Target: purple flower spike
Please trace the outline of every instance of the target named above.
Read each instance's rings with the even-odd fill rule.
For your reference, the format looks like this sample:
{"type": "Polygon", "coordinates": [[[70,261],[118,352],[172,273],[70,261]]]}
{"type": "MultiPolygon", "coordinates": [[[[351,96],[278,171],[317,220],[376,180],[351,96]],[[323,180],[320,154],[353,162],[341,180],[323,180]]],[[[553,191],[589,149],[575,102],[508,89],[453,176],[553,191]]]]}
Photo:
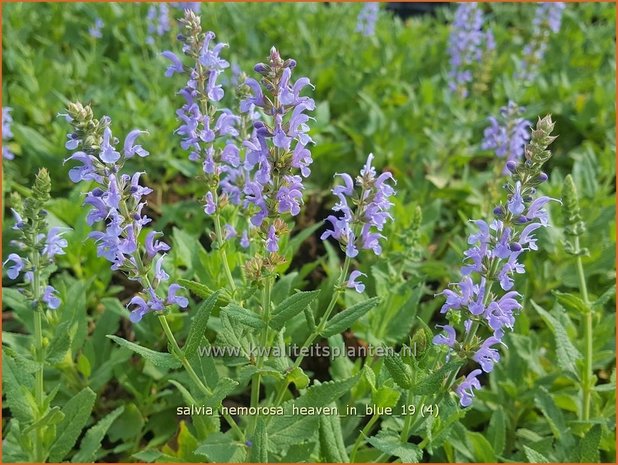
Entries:
{"type": "Polygon", "coordinates": [[[349,174],[338,174],[345,184],[333,187],[332,192],[338,200],[332,210],[341,213],[340,218],[330,214],[326,221],[331,223],[332,229],[325,231],[321,237],[322,241],[332,237],[338,241],[348,257],[352,258],[356,256],[360,249],[371,250],[377,255],[381,255],[382,249],[379,241],[385,237],[376,231],[382,231],[386,223],[393,220],[390,211],[393,205],[389,198],[396,193],[388,181],[395,182],[391,173],[386,172],[376,177],[376,171],[372,164],[374,154],[369,154],[367,161],[355,183],[349,174]],[[363,192],[363,198],[353,203],[354,207],[350,206],[348,199],[354,198],[355,186],[357,191],[363,192]]]}

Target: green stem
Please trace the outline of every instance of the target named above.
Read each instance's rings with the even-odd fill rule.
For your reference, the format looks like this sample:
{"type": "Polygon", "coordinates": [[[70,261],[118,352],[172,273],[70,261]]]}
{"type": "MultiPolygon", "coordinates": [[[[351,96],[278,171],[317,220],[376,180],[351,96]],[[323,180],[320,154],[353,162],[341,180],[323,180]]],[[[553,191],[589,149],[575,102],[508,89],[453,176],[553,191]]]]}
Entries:
{"type": "Polygon", "coordinates": [[[357,438],[353,446],[350,457],[350,462],[352,463],[355,461],[358,450],[366,437],[368,436],[371,430],[377,421],[380,417],[380,415],[376,413],[371,418],[367,424],[363,429],[360,434],[357,438]]]}
{"type": "MultiPolygon", "coordinates": [[[[221,224],[220,214],[217,209],[214,216],[215,230],[218,247],[225,274],[231,290],[234,295],[236,290],[236,286],[230,269],[226,253],[224,247],[224,242],[221,224]]],[[[216,204],[218,204],[218,199],[219,198],[215,199],[216,204]]]]}
{"type": "MultiPolygon", "coordinates": [[[[346,256],[342,270],[334,289],[331,299],[325,312],[316,328],[312,331],[305,341],[301,346],[300,353],[296,359],[292,368],[287,371],[291,372],[300,366],[304,358],[303,349],[310,346],[313,342],[320,334],[324,329],[340,295],[344,289],[343,284],[347,276],[351,262],[350,258],[346,256]]],[[[282,401],[289,383],[286,378],[280,387],[274,402],[274,406],[279,406],[282,401]]]]}
{"type": "MultiPolygon", "coordinates": [[[[35,400],[37,408],[37,420],[41,419],[44,414],[43,410],[44,390],[44,355],[42,327],[42,308],[40,302],[41,297],[40,292],[41,288],[40,279],[40,254],[34,245],[30,256],[33,268],[32,291],[33,298],[36,306],[34,313],[34,332],[35,354],[35,361],[39,364],[35,373],[35,400]]],[[[44,426],[34,430],[34,454],[35,462],[43,462],[45,458],[43,449],[44,426]]],[[[36,244],[36,232],[32,233],[32,244],[36,244]]],[[[33,231],[38,231],[36,220],[33,226],[33,231]]]]}
{"type": "MultiPolygon", "coordinates": [[[[211,397],[213,393],[211,389],[203,383],[181,350],[170,328],[165,315],[161,313],[158,316],[160,322],[168,341],[172,347],[172,354],[177,357],[194,383],[202,393],[209,397],[211,397]]],[[[229,414],[222,414],[230,426],[244,443],[245,440],[245,435],[234,420],[229,414]]]]}
{"type": "MultiPolygon", "coordinates": [[[[268,342],[270,314],[271,292],[272,283],[270,277],[265,277],[264,286],[262,292],[262,300],[263,318],[265,323],[265,327],[261,335],[262,337],[256,360],[256,365],[259,370],[263,367],[265,357],[265,353],[268,342]]],[[[259,399],[261,380],[261,375],[259,371],[258,372],[252,377],[250,407],[257,407],[259,404],[259,399]]],[[[251,430],[252,435],[257,424],[257,416],[252,423],[251,430]]]]}
{"type": "MultiPolygon", "coordinates": [[[[593,329],[592,320],[593,316],[590,304],[584,270],[581,255],[578,255],[576,259],[579,282],[580,293],[586,306],[586,312],[584,315],[584,361],[582,381],[582,389],[583,393],[582,400],[582,420],[587,421],[590,417],[590,412],[591,396],[594,383],[594,377],[592,364],[593,360],[593,329]]],[[[575,250],[580,251],[579,237],[576,236],[574,241],[575,250]]]]}

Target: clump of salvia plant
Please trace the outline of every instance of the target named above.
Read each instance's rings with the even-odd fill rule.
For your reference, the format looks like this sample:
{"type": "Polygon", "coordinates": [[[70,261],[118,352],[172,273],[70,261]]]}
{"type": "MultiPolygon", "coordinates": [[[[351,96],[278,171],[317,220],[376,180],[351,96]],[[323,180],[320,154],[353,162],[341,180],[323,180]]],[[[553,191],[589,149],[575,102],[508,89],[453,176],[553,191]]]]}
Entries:
{"type": "Polygon", "coordinates": [[[548,225],[548,215],[544,207],[552,198],[545,196],[535,197],[537,187],[547,180],[547,175],[541,171],[543,165],[552,155],[547,146],[556,138],[551,135],[554,124],[548,116],[539,120],[531,135],[531,140],[525,151],[525,162],[508,161],[507,166],[512,175],[505,185],[507,200],[494,209],[495,218],[490,222],[483,220],[474,221],[477,231],[468,237],[469,249],[464,252],[464,265],[461,269],[461,281],[440,293],[447,298],[440,313],[446,313],[449,324],[442,326],[443,332],[434,338],[435,344],[447,347],[447,357],[456,357],[462,360],[471,359],[480,366],[467,375],[455,390],[463,407],[470,405],[474,396],[474,389],[480,389],[478,377],[482,372],[489,373],[500,359],[499,346],[504,345],[503,340],[506,330],[512,330],[517,312],[521,310],[520,293],[513,289],[515,275],[526,273],[520,257],[526,251],[538,249],[534,232],[538,229],[548,225]]]}

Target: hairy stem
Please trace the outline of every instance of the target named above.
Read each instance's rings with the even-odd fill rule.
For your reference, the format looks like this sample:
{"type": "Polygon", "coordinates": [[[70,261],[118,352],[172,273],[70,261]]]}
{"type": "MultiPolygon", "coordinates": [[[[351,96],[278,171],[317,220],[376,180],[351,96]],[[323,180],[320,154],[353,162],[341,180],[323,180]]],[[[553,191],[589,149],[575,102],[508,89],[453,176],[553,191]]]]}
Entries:
{"type": "Polygon", "coordinates": [[[358,450],[366,437],[368,436],[371,430],[377,421],[380,417],[378,413],[374,414],[358,436],[353,446],[350,457],[350,461],[351,463],[355,462],[356,457],[358,450]]]}
{"type": "MultiPolygon", "coordinates": [[[[582,400],[582,419],[585,421],[590,418],[590,412],[591,396],[594,383],[594,377],[592,364],[593,360],[593,328],[592,321],[593,315],[589,300],[586,280],[581,255],[577,255],[576,259],[579,282],[580,293],[586,306],[586,312],[584,316],[584,361],[582,377],[582,389],[583,393],[582,400]]],[[[575,250],[580,251],[579,237],[576,236],[574,240],[575,250]]]]}
{"type": "MultiPolygon", "coordinates": [[[[258,351],[256,363],[258,370],[262,368],[264,363],[266,347],[268,342],[270,314],[271,292],[272,283],[270,277],[267,277],[264,282],[264,286],[262,292],[262,300],[263,318],[266,325],[262,333],[261,347],[258,347],[258,351]]],[[[252,377],[251,392],[251,407],[257,407],[259,403],[259,399],[261,379],[261,375],[259,371],[252,377]]],[[[257,422],[257,416],[252,423],[251,432],[254,432],[257,422]]]]}

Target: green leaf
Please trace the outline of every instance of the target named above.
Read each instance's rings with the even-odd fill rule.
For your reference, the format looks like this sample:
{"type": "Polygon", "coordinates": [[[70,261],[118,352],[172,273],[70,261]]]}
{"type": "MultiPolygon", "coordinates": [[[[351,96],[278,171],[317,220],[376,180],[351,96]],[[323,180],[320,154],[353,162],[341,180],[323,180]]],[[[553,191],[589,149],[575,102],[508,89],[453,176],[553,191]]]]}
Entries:
{"type": "Polygon", "coordinates": [[[234,323],[258,330],[264,328],[265,324],[263,320],[256,314],[234,303],[230,303],[225,307],[221,311],[234,323]]]}
{"type": "Polygon", "coordinates": [[[503,409],[499,408],[494,411],[490,420],[487,432],[487,437],[489,441],[493,446],[496,455],[500,455],[504,452],[506,437],[506,421],[503,409]]]}
{"type": "Polygon", "coordinates": [[[218,432],[208,436],[208,437],[195,451],[195,453],[206,456],[209,461],[215,463],[236,463],[244,461],[246,454],[245,447],[240,445],[229,435],[218,432]]]}
{"type": "Polygon", "coordinates": [[[565,293],[555,290],[551,292],[556,296],[559,303],[568,309],[584,314],[590,311],[589,307],[586,304],[580,297],[574,295],[569,293],[565,293]]]}
{"type": "Polygon", "coordinates": [[[71,348],[72,336],[70,329],[72,324],[70,321],[64,321],[58,325],[55,331],[55,334],[48,348],[46,358],[47,362],[51,365],[58,363],[64,359],[65,355],[71,348]]]}
{"type": "Polygon", "coordinates": [[[124,410],[124,406],[120,406],[102,419],[95,425],[88,430],[81,442],[79,450],[73,457],[72,462],[77,463],[91,462],[95,461],[97,453],[101,446],[101,442],[110,427],[118,417],[124,410]]]}
{"type": "Polygon", "coordinates": [[[535,402],[544,415],[548,423],[553,434],[557,440],[561,439],[563,434],[568,433],[568,429],[563,415],[561,410],[557,407],[549,393],[544,387],[541,387],[537,393],[536,392],[535,402]]]}
{"type": "Polygon", "coordinates": [[[55,425],[61,422],[65,415],[60,411],[60,407],[56,406],[48,411],[42,418],[29,426],[22,431],[22,434],[27,435],[32,431],[37,430],[43,427],[51,425],[55,425]]]}
{"type": "Polygon", "coordinates": [[[219,292],[215,292],[200,304],[192,320],[186,342],[183,348],[184,353],[187,358],[191,358],[198,348],[206,329],[208,320],[218,298],[219,292]]]}
{"type": "Polygon", "coordinates": [[[72,449],[81,433],[89,418],[96,398],[96,394],[91,389],[87,387],[66,402],[62,409],[64,416],[62,421],[57,428],[57,437],[50,450],[49,459],[50,462],[59,462],[63,460],[67,453],[72,449]]]}
{"type": "MultiPolygon", "coordinates": [[[[319,421],[319,432],[321,456],[326,462],[333,463],[344,463],[350,461],[346,450],[339,416],[331,415],[322,415],[319,421]]],[[[336,403],[331,403],[330,407],[336,407],[336,403]]]]}
{"type": "Polygon", "coordinates": [[[28,393],[34,386],[34,377],[23,370],[19,369],[14,359],[3,349],[3,368],[2,372],[3,392],[7,400],[6,404],[10,408],[12,415],[22,423],[26,424],[33,420],[34,414],[30,403],[28,400],[28,393]]]}
{"type": "Polygon", "coordinates": [[[413,383],[413,375],[410,366],[405,363],[398,354],[389,355],[383,357],[386,368],[395,382],[403,389],[409,389],[413,383]]]}
{"type": "Polygon", "coordinates": [[[555,337],[556,351],[558,365],[564,370],[574,374],[577,376],[577,371],[575,365],[575,361],[581,358],[582,356],[572,343],[566,330],[558,319],[542,308],[533,301],[531,301],[532,304],[551,330],[555,337]]]}
{"type": "Polygon", "coordinates": [[[172,354],[157,352],[134,343],[114,335],[108,335],[107,337],[111,339],[122,347],[129,349],[143,357],[144,359],[161,368],[177,368],[181,366],[181,364],[172,354]]]}
{"type": "Polygon", "coordinates": [[[578,449],[579,453],[578,461],[582,463],[597,463],[600,461],[599,452],[599,445],[601,438],[601,426],[597,424],[592,427],[584,436],[579,443],[578,449]]]}
{"type": "Polygon", "coordinates": [[[270,444],[269,449],[273,450],[308,440],[318,429],[318,416],[292,414],[292,405],[299,408],[306,407],[325,407],[349,392],[357,382],[360,375],[356,375],[343,381],[332,381],[310,387],[300,397],[288,401],[283,404],[285,415],[273,417],[268,426],[270,444]]]}
{"type": "Polygon", "coordinates": [[[327,337],[341,333],[348,328],[355,322],[363,316],[370,310],[378,304],[380,300],[377,296],[368,300],[361,302],[346,309],[332,318],[327,324],[325,329],[322,333],[322,336],[327,337]]]}
{"type": "Polygon", "coordinates": [[[322,226],[323,222],[319,222],[307,227],[306,227],[292,238],[289,241],[285,251],[286,255],[292,256],[296,254],[297,251],[305,240],[313,234],[318,228],[322,226]]]}
{"type": "Polygon", "coordinates": [[[410,393],[416,395],[432,395],[439,391],[444,381],[447,374],[453,370],[457,370],[461,367],[461,362],[455,360],[451,360],[441,367],[441,368],[425,377],[420,380],[416,380],[414,385],[410,389],[410,393]]]}
{"type": "Polygon", "coordinates": [[[485,437],[481,433],[466,431],[466,441],[471,452],[476,462],[488,463],[492,463],[496,462],[496,456],[493,447],[485,437]]]}
{"type": "Polygon", "coordinates": [[[602,294],[597,300],[592,303],[593,308],[602,308],[611,298],[616,296],[616,286],[612,285],[609,289],[602,294]]]}
{"type": "Polygon", "coordinates": [[[550,463],[551,461],[546,457],[542,454],[533,449],[529,448],[529,447],[525,445],[523,446],[526,457],[530,463],[550,463]]]}
{"type": "Polygon", "coordinates": [[[153,462],[159,458],[163,455],[160,451],[153,449],[148,449],[141,451],[134,454],[131,456],[142,462],[149,463],[153,462]]]}
{"type": "Polygon", "coordinates": [[[391,387],[385,385],[378,388],[372,395],[372,400],[374,404],[379,407],[385,408],[390,407],[394,407],[397,403],[401,394],[399,391],[391,387]]]}
{"type": "Polygon", "coordinates": [[[269,463],[268,458],[268,437],[265,418],[264,416],[257,417],[256,425],[249,456],[249,462],[254,463],[269,463]]]}
{"type": "Polygon", "coordinates": [[[320,291],[316,290],[317,291],[299,292],[287,298],[279,305],[274,309],[270,322],[270,326],[277,331],[282,329],[286,321],[292,318],[307,308],[318,296],[320,291]]]}
{"type": "Polygon", "coordinates": [[[394,433],[381,431],[378,435],[368,438],[367,442],[380,451],[389,455],[397,457],[401,460],[402,463],[418,463],[422,455],[421,450],[414,444],[401,442],[398,436],[394,435],[394,433]]]}
{"type": "MultiPolygon", "coordinates": [[[[204,284],[195,281],[184,279],[178,279],[178,283],[183,286],[196,295],[203,299],[206,299],[215,293],[217,291],[214,291],[204,284]]],[[[229,302],[229,298],[228,300],[223,293],[219,293],[218,298],[223,302],[229,302]]]]}

